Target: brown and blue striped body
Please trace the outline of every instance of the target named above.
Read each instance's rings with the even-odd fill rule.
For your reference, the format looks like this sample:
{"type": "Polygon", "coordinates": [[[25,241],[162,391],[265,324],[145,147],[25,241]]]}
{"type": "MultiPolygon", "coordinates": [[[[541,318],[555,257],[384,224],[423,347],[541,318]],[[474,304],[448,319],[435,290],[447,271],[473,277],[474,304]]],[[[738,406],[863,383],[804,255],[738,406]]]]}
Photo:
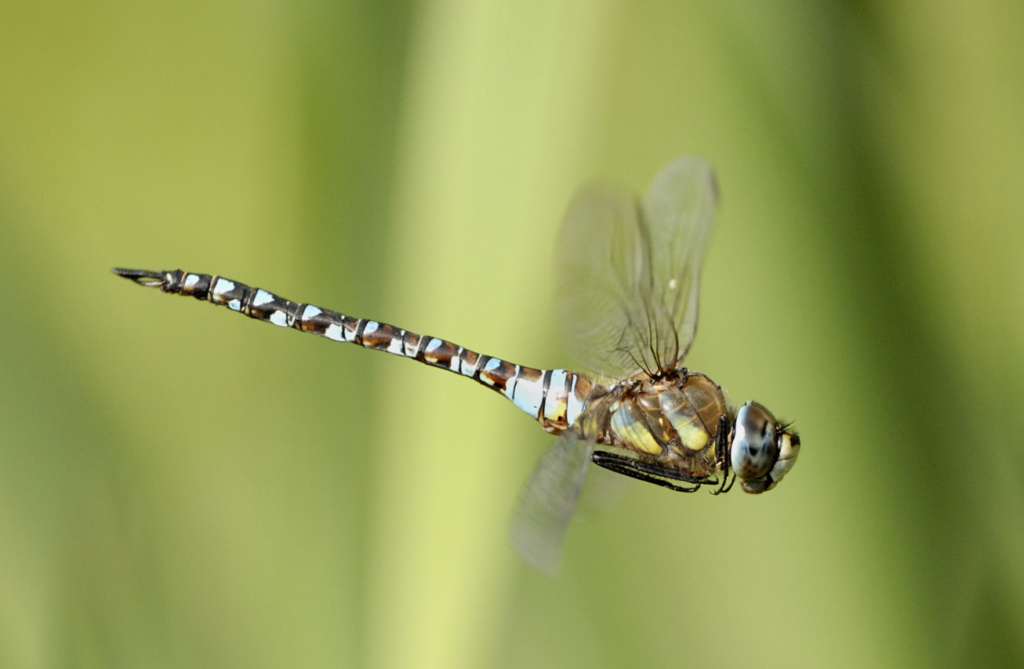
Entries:
{"type": "Polygon", "coordinates": [[[314,305],[294,302],[262,289],[248,286],[223,277],[185,272],[181,270],[158,272],[142,270],[114,269],[115,273],[149,287],[158,287],[162,292],[186,295],[227,307],[255,319],[317,335],[339,342],[347,342],[413,359],[430,366],[448,370],[474,380],[500,393],[540,423],[545,430],[554,434],[562,433],[574,424],[582,412],[594,384],[587,376],[561,369],[542,370],[518,365],[473,351],[439,338],[417,334],[382,322],[352,317],[314,305]]]}

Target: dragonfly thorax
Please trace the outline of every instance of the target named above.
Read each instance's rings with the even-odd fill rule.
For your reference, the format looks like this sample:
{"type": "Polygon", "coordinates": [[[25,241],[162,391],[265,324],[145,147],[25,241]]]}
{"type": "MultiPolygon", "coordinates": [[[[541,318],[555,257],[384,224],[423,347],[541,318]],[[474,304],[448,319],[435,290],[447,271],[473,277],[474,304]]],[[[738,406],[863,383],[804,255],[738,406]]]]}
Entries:
{"type": "Polygon", "coordinates": [[[698,481],[714,476],[726,463],[725,455],[719,448],[719,432],[723,416],[728,417],[728,409],[722,389],[702,374],[681,370],[675,374],[653,380],[647,379],[635,384],[623,386],[621,394],[609,412],[607,428],[602,442],[628,452],[639,461],[686,476],[681,480],[698,481]]]}

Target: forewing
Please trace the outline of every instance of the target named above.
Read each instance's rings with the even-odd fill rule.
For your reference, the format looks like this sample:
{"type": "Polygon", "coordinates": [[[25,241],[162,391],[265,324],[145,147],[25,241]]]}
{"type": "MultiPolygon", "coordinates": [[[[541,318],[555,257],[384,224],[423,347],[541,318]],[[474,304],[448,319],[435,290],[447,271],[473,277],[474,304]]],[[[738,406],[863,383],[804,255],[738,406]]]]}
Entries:
{"type": "Polygon", "coordinates": [[[591,184],[578,191],[570,206],[560,231],[555,255],[558,303],[566,345],[575,359],[590,370],[609,378],[619,378],[632,375],[640,368],[631,353],[638,348],[637,339],[647,327],[644,305],[636,300],[642,285],[647,284],[644,242],[635,197],[625,190],[605,184],[591,184]]]}
{"type": "Polygon", "coordinates": [[[699,274],[716,203],[716,189],[711,166],[702,159],[685,155],[672,161],[657,174],[639,207],[629,192],[609,185],[591,185],[581,190],[573,200],[561,229],[556,256],[559,301],[566,344],[578,362],[609,379],[630,376],[641,369],[669,371],[677,366],[689,348],[695,334],[699,292],[699,274]]]}
{"type": "Polygon", "coordinates": [[[697,327],[700,272],[717,204],[717,187],[712,168],[704,159],[693,156],[682,156],[668,163],[656,176],[644,196],[641,206],[641,224],[650,249],[650,292],[646,297],[650,304],[649,309],[657,314],[651,319],[658,329],[652,338],[664,369],[675,366],[684,358],[693,341],[697,327]]]}
{"type": "Polygon", "coordinates": [[[554,575],[558,567],[561,549],[568,526],[584,483],[593,452],[594,440],[581,437],[574,432],[567,432],[558,438],[541,458],[521,492],[517,508],[511,524],[510,533],[514,548],[526,562],[539,571],[548,575],[554,575]]]}

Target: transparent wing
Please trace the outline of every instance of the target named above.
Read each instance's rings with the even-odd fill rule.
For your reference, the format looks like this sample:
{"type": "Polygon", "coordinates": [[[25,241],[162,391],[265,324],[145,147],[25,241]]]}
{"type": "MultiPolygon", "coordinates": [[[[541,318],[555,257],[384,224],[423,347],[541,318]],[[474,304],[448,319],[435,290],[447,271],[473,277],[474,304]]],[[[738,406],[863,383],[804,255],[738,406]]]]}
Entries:
{"type": "Polygon", "coordinates": [[[684,156],[670,162],[659,172],[646,192],[641,205],[642,219],[649,236],[652,280],[648,299],[659,314],[656,325],[661,328],[673,327],[677,338],[675,350],[668,346],[668,330],[658,332],[655,338],[662,361],[677,363],[684,358],[693,341],[697,327],[700,273],[718,198],[717,186],[712,168],[703,158],[684,156]]]}
{"type": "Polygon", "coordinates": [[[620,378],[635,373],[640,367],[631,356],[638,333],[646,329],[644,308],[636,299],[644,279],[644,245],[636,200],[629,192],[610,185],[591,184],[578,191],[569,208],[560,231],[555,255],[558,301],[566,345],[575,358],[588,369],[611,378],[620,378]]]}
{"type": "Polygon", "coordinates": [[[574,432],[567,432],[560,436],[542,457],[521,492],[518,504],[510,529],[511,540],[515,549],[526,562],[539,571],[550,576],[557,572],[562,544],[583,485],[594,448],[594,440],[585,438],[574,432]]]}
{"type": "Polygon", "coordinates": [[[655,178],[639,206],[633,196],[621,188],[596,184],[582,188],[573,200],[560,232],[556,256],[558,282],[557,293],[567,345],[576,359],[591,370],[610,378],[630,376],[642,368],[672,370],[690,348],[696,328],[700,268],[716,203],[716,189],[710,165],[700,158],[685,156],[671,161],[655,178]]]}

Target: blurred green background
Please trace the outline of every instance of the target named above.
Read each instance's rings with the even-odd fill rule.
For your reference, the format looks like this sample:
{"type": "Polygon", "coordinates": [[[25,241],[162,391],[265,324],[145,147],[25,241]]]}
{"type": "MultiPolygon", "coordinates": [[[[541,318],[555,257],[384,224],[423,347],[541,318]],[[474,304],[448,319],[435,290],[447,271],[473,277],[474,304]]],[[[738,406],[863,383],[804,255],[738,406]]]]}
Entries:
{"type": "Polygon", "coordinates": [[[1024,6],[1018,2],[681,2],[582,0],[371,2],[8,2],[0,4],[0,435],[0,665],[7,667],[870,667],[1024,666],[1024,136],[1024,6]],[[704,273],[701,328],[688,364],[724,385],[734,402],[756,399],[798,426],[805,444],[800,463],[779,489],[766,495],[686,496],[631,482],[620,503],[573,526],[557,580],[530,572],[506,544],[506,525],[520,484],[551,439],[509,403],[472,383],[400,359],[277,330],[198,303],[139,289],[107,273],[112,265],[220,273],[288,296],[439,336],[525,365],[564,366],[550,290],[554,232],[576,185],[598,175],[641,189],[668,159],[681,153],[705,154],[717,167],[724,199],[704,273]]]}

